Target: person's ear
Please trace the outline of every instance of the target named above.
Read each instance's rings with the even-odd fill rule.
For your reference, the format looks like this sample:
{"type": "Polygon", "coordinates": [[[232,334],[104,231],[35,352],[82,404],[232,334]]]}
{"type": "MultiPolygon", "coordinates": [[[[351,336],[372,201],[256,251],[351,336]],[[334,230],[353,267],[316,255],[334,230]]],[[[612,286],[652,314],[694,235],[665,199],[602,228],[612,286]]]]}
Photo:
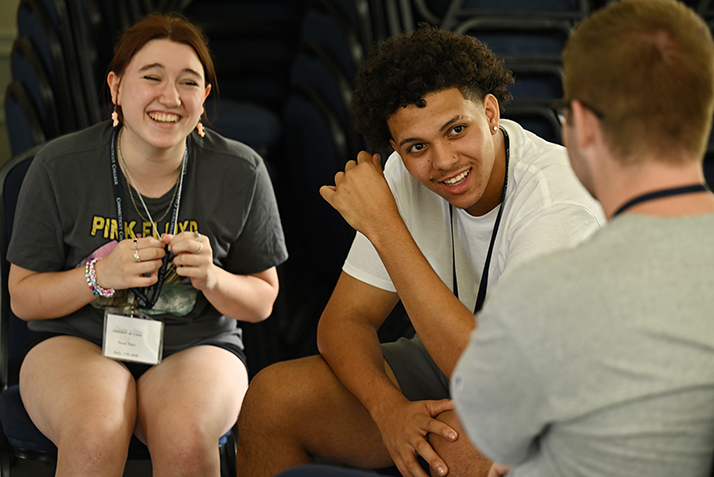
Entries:
{"type": "Polygon", "coordinates": [[[583,149],[593,145],[600,131],[600,126],[599,119],[595,113],[589,108],[584,106],[579,100],[575,99],[570,102],[570,119],[571,125],[574,129],[575,137],[579,148],[583,149]]]}
{"type": "Polygon", "coordinates": [[[496,97],[492,94],[486,94],[483,100],[484,113],[488,120],[492,134],[495,134],[498,130],[499,123],[500,119],[500,109],[498,101],[496,97]]]}
{"type": "Polygon", "coordinates": [[[107,77],[107,82],[109,86],[113,104],[117,106],[119,105],[118,100],[120,77],[112,70],[107,77]]]}

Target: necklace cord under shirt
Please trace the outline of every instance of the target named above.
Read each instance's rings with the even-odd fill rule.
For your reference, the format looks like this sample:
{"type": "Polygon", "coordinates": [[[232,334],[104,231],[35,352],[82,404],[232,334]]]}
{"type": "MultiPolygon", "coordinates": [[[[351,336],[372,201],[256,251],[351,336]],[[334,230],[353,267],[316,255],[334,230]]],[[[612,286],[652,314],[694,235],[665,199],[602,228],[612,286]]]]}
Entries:
{"type": "MultiPolygon", "coordinates": [[[[483,306],[484,301],[488,284],[488,276],[490,267],[490,263],[497,234],[499,229],[506,198],[509,166],[510,148],[509,137],[505,129],[501,128],[500,129],[504,136],[505,156],[505,172],[501,198],[499,209],[494,225],[488,250],[481,277],[477,298],[474,309],[474,314],[478,313],[483,306]]],[[[453,206],[449,204],[451,238],[452,248],[453,293],[459,299],[456,266],[455,249],[454,216],[453,206]]]]}
{"type": "MultiPolygon", "coordinates": [[[[135,188],[133,179],[130,174],[127,166],[124,160],[121,147],[122,130],[119,131],[117,142],[117,149],[119,161],[126,172],[125,179],[130,196],[131,201],[135,210],[141,219],[145,222],[149,222],[153,225],[155,221],[152,220],[147,207],[140,192],[135,188]],[[134,198],[133,191],[136,191],[139,198],[146,211],[148,218],[143,215],[139,209],[134,198]]],[[[155,223],[158,224],[167,217],[172,208],[172,205],[178,192],[180,175],[179,175],[173,188],[174,192],[167,208],[163,215],[157,219],[155,223]]]]}
{"type": "MultiPolygon", "coordinates": [[[[118,128],[115,128],[112,135],[110,151],[111,170],[117,213],[117,231],[118,241],[124,240],[125,236],[125,228],[122,201],[123,203],[121,185],[119,178],[119,165],[117,160],[118,128]]],[[[162,259],[162,265],[157,273],[158,281],[152,286],[144,289],[136,288],[131,289],[138,300],[141,308],[150,309],[156,304],[165,280],[169,261],[169,255],[167,252],[162,259]],[[150,298],[143,291],[148,290],[150,298]]],[[[173,211],[170,223],[169,230],[175,233],[177,225],[180,206],[181,193],[185,174],[186,172],[189,152],[188,139],[187,137],[182,166],[179,178],[178,188],[170,206],[173,211]]],[[[139,196],[150,219],[152,218],[140,194],[139,196]]],[[[151,220],[153,231],[158,234],[158,230],[156,224],[151,220]]]]}
{"type": "Polygon", "coordinates": [[[701,192],[711,191],[707,185],[703,184],[695,184],[686,186],[670,188],[647,193],[640,195],[630,200],[623,205],[613,214],[613,218],[630,208],[636,205],[644,202],[672,196],[682,195],[701,192]]]}

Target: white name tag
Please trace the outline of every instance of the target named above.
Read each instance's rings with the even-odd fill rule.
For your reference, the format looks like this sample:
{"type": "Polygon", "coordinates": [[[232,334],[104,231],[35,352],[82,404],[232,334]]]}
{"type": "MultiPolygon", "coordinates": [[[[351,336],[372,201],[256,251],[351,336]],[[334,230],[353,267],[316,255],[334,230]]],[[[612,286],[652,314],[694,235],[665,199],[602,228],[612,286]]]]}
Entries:
{"type": "Polygon", "coordinates": [[[103,355],[116,360],[138,362],[148,364],[158,364],[162,360],[163,337],[163,322],[154,320],[134,318],[116,314],[107,313],[105,317],[104,328],[103,355]]]}

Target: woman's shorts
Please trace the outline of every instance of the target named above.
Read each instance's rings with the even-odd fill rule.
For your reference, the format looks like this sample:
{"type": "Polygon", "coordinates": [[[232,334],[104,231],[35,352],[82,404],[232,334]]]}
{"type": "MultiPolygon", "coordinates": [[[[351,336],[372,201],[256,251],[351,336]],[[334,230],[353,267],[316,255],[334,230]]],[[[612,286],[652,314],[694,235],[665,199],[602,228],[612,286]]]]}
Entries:
{"type": "MultiPolygon", "coordinates": [[[[25,356],[35,346],[48,339],[58,336],[66,336],[60,333],[44,332],[32,332],[30,337],[25,346],[25,356]]],[[[247,368],[247,359],[243,350],[239,347],[231,343],[217,342],[209,342],[200,343],[203,345],[212,345],[228,351],[237,356],[247,368]]],[[[132,374],[136,381],[149,369],[153,366],[148,364],[131,362],[122,362],[132,374]]],[[[164,354],[164,358],[168,356],[174,353],[164,354]]],[[[101,343],[94,343],[101,347],[101,343]]]]}

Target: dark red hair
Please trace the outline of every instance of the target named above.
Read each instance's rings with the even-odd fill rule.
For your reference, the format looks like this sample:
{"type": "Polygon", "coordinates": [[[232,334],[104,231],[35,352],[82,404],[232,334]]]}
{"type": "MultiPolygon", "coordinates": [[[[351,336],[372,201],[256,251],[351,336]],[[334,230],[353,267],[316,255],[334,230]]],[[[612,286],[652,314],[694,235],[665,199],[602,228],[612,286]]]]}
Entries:
{"type": "MultiPolygon", "coordinates": [[[[149,42],[156,39],[167,39],[174,42],[188,45],[195,51],[203,67],[206,84],[211,84],[217,98],[218,88],[214,64],[208,46],[208,40],[205,34],[183,16],[176,13],[167,14],[151,13],[132,26],[122,35],[114,49],[114,57],[108,68],[120,77],[136,53],[140,50],[149,42]]],[[[117,106],[118,117],[123,121],[121,107],[117,106]]]]}

